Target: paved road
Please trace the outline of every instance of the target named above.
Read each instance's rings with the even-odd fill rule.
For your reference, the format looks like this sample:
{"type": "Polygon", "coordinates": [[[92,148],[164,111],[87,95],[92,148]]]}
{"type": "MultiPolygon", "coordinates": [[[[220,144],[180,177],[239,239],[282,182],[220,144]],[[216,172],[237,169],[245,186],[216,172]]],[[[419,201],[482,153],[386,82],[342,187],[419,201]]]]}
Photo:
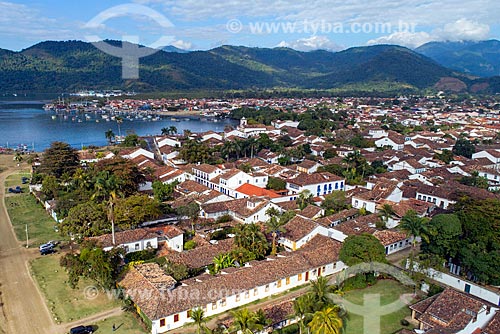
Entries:
{"type": "Polygon", "coordinates": [[[25,249],[17,240],[11,227],[4,200],[5,192],[4,182],[6,177],[17,169],[9,156],[0,156],[0,166],[8,166],[7,170],[0,174],[0,285],[1,297],[3,305],[0,317],[5,318],[1,322],[5,324],[5,331],[8,333],[38,333],[43,334],[52,333],[53,323],[50,314],[47,309],[43,299],[29,273],[27,264],[29,260],[34,257],[34,251],[25,249]]]}

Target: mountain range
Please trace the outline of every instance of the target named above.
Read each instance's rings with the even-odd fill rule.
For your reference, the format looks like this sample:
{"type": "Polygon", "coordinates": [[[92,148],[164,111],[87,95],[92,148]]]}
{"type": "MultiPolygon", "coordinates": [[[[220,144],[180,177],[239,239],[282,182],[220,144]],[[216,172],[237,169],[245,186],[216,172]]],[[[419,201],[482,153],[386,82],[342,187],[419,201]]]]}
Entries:
{"type": "MultiPolygon", "coordinates": [[[[351,48],[340,52],[318,51],[302,52],[287,48],[253,48],[238,46],[224,46],[206,51],[181,52],[170,47],[140,60],[140,80],[121,80],[121,59],[105,54],[91,44],[79,41],[59,42],[49,41],[39,43],[19,52],[0,49],[0,92],[70,92],[82,89],[133,89],[137,91],[150,92],[177,90],[241,90],[275,88],[286,88],[320,90],[334,90],[374,92],[415,92],[430,89],[495,93],[500,92],[500,78],[478,78],[465,68],[443,64],[448,58],[441,61],[436,59],[446,52],[444,46],[432,45],[422,46],[418,51],[428,56],[400,46],[382,45],[351,48]]],[[[117,46],[122,42],[106,41],[117,46]]],[[[449,46],[448,50],[454,50],[458,47],[449,46]]],[[[484,52],[483,58],[489,59],[484,52]]]]}

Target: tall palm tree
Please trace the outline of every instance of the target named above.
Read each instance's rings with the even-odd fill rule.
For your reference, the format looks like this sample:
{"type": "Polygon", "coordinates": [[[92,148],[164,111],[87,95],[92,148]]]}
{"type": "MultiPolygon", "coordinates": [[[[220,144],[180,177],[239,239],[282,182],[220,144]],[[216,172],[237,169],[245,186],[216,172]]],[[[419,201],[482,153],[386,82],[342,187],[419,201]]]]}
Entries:
{"type": "Polygon", "coordinates": [[[161,128],[161,134],[164,135],[168,135],[170,133],[170,129],[165,127],[161,128]]]}
{"type": "Polygon", "coordinates": [[[178,131],[176,127],[174,126],[170,126],[168,129],[169,133],[172,134],[177,134],[178,131]]]}
{"type": "Polygon", "coordinates": [[[234,260],[229,253],[224,253],[226,254],[220,254],[215,257],[214,257],[213,261],[214,267],[214,272],[216,273],[220,272],[220,270],[234,266],[234,260]]]}
{"type": "Polygon", "coordinates": [[[325,277],[321,276],[314,280],[311,281],[309,290],[315,303],[315,309],[324,307],[324,306],[333,304],[333,299],[332,301],[331,295],[334,291],[334,286],[330,285],[328,279],[325,277]]]}
{"type": "Polygon", "coordinates": [[[298,319],[299,329],[299,334],[301,334],[305,328],[305,317],[310,316],[314,303],[313,295],[309,293],[299,297],[295,299],[293,303],[294,315],[298,319]]]}
{"type": "Polygon", "coordinates": [[[122,195],[121,190],[121,182],[116,178],[114,174],[110,174],[107,170],[98,176],[94,185],[94,193],[91,198],[93,200],[102,200],[107,202],[108,210],[108,219],[111,223],[112,233],[112,242],[114,246],[116,244],[115,235],[115,224],[114,207],[116,203],[118,198],[122,195]]]}
{"type": "Polygon", "coordinates": [[[105,132],[105,136],[108,141],[109,144],[111,144],[113,139],[115,136],[114,132],[110,129],[109,130],[105,132]]]}
{"type": "Polygon", "coordinates": [[[339,315],[339,306],[334,306],[332,307],[328,307],[322,310],[315,312],[311,321],[308,325],[310,328],[313,334],[339,334],[342,332],[343,324],[342,318],[339,315]]]}
{"type": "Polygon", "coordinates": [[[252,312],[247,308],[236,310],[231,312],[233,319],[232,331],[240,331],[244,334],[253,334],[253,330],[258,330],[263,328],[263,325],[257,323],[258,321],[258,317],[256,313],[252,312]]]}
{"type": "Polygon", "coordinates": [[[429,221],[427,218],[418,216],[418,214],[413,210],[409,210],[402,218],[400,223],[399,228],[406,232],[408,236],[413,236],[412,245],[413,250],[416,246],[417,242],[416,238],[419,237],[427,242],[429,241],[429,236],[432,232],[429,227],[428,223],[429,221]]]}
{"type": "Polygon", "coordinates": [[[308,205],[312,203],[312,200],[313,196],[310,191],[306,189],[299,193],[299,195],[297,199],[297,204],[301,210],[308,206],[308,205]]]}
{"type": "Polygon", "coordinates": [[[382,205],[382,206],[379,210],[379,216],[386,225],[390,217],[394,215],[394,211],[391,205],[386,203],[382,205]]]}
{"type": "Polygon", "coordinates": [[[268,233],[271,233],[272,239],[272,244],[271,255],[276,255],[277,251],[277,249],[276,240],[279,233],[285,233],[286,231],[284,227],[283,228],[284,223],[282,221],[278,216],[279,215],[279,211],[272,207],[265,212],[270,216],[270,218],[266,223],[266,229],[268,233]]]}
{"type": "Polygon", "coordinates": [[[197,334],[201,334],[202,330],[207,328],[204,324],[205,324],[206,320],[204,312],[205,311],[201,308],[196,308],[191,311],[191,318],[197,326],[197,334]]]}
{"type": "Polygon", "coordinates": [[[119,137],[121,137],[121,130],[120,126],[123,122],[123,118],[119,116],[115,117],[115,119],[117,123],[118,127],[119,137]]]}

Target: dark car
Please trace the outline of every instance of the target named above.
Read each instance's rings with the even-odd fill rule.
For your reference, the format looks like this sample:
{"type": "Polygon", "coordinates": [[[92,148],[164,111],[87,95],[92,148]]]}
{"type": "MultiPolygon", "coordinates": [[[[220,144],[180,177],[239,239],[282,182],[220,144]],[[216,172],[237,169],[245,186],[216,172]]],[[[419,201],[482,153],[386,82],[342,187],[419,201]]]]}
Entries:
{"type": "Polygon", "coordinates": [[[56,252],[53,247],[49,247],[41,249],[40,250],[40,254],[42,255],[46,255],[51,254],[56,252]]]}
{"type": "Polygon", "coordinates": [[[88,334],[93,333],[93,327],[91,326],[78,326],[70,329],[70,334],[88,334]]]}

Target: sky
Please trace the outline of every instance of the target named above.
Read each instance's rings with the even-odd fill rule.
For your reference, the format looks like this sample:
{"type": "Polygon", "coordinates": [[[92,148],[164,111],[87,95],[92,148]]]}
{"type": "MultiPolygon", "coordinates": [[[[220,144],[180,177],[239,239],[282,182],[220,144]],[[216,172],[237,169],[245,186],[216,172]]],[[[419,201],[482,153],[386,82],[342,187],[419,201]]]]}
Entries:
{"type": "Polygon", "coordinates": [[[0,0],[0,48],[18,51],[45,40],[79,40],[90,41],[106,39],[137,41],[143,45],[154,47],[169,45],[188,50],[205,50],[224,45],[241,45],[253,47],[289,47],[303,51],[322,49],[336,51],[351,47],[378,44],[397,44],[413,48],[431,41],[453,41],[500,39],[500,0],[472,0],[468,1],[446,0],[380,0],[376,1],[356,0],[132,0],[125,1],[109,0],[40,0],[30,1],[14,0],[6,1],[0,0]]]}

